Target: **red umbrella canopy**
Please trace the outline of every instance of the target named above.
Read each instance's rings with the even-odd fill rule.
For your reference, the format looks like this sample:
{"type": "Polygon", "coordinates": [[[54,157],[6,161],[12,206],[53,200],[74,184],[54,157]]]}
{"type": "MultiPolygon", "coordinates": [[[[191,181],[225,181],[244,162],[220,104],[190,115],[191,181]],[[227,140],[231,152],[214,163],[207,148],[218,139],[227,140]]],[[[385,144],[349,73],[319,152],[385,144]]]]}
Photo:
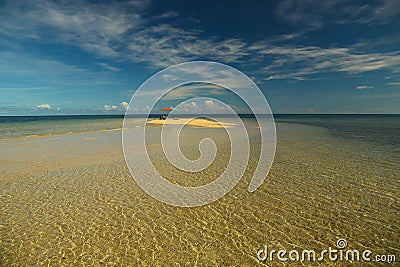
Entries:
{"type": "Polygon", "coordinates": [[[172,111],[172,108],[168,107],[164,107],[166,108],[161,109],[161,111],[172,111]]]}

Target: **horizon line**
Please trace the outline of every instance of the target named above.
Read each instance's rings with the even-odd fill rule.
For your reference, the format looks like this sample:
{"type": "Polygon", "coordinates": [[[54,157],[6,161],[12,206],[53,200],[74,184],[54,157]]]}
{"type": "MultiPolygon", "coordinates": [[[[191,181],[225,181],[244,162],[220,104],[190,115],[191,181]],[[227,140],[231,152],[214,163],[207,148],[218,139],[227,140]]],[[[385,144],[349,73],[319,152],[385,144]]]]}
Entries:
{"type": "MultiPolygon", "coordinates": [[[[46,115],[42,114],[24,115],[21,114],[17,115],[0,115],[0,117],[51,117],[74,116],[121,116],[125,117],[127,114],[50,114],[46,115]]],[[[261,115],[271,115],[275,116],[286,115],[343,115],[400,115],[400,113],[273,113],[271,114],[258,114],[261,115]]],[[[210,113],[204,114],[188,113],[183,114],[175,114],[178,116],[195,116],[218,115],[232,115],[230,114],[222,114],[210,113]]],[[[254,113],[239,113],[236,115],[250,115],[254,116],[254,113]]],[[[149,114],[130,114],[130,116],[146,116],[149,114]]],[[[153,113],[148,116],[158,116],[162,113],[153,113]]]]}

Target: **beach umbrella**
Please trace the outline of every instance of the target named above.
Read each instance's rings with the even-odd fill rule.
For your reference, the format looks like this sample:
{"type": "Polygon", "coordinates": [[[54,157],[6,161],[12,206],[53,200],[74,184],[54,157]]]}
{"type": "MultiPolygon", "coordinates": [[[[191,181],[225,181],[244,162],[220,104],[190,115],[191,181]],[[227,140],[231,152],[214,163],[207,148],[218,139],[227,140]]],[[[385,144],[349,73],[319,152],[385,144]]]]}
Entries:
{"type": "MultiPolygon", "coordinates": [[[[168,107],[166,107],[160,110],[161,112],[165,112],[172,111],[172,108],[168,107]]],[[[166,119],[166,115],[160,115],[160,119],[165,120],[166,119]]]]}

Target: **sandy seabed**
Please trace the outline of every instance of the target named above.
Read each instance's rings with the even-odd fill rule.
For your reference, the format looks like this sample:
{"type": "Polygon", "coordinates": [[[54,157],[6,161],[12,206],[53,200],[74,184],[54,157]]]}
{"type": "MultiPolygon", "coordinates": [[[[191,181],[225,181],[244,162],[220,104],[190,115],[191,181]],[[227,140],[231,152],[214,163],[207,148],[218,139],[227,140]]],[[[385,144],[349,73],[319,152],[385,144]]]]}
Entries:
{"type": "MultiPolygon", "coordinates": [[[[254,266],[259,265],[286,266],[376,266],[380,263],[331,262],[327,260],[311,263],[307,261],[282,263],[277,260],[261,262],[257,259],[257,251],[263,248],[293,250],[311,249],[318,251],[336,246],[337,239],[345,238],[349,249],[370,250],[375,254],[396,254],[400,259],[400,234],[399,176],[398,157],[365,146],[334,138],[321,128],[291,124],[278,124],[278,143],[276,157],[266,181],[255,193],[248,193],[247,187],[258,158],[253,153],[246,174],[232,191],[220,200],[205,206],[193,208],[182,208],[166,205],[149,196],[139,188],[126,167],[120,144],[120,132],[107,132],[3,142],[0,158],[0,266],[254,266]]],[[[190,181],[204,181],[218,176],[227,162],[228,146],[221,145],[216,161],[204,173],[187,175],[170,166],[155,154],[159,170],[167,175],[190,181]]],[[[257,142],[252,140],[252,146],[257,148],[257,142]]]]}

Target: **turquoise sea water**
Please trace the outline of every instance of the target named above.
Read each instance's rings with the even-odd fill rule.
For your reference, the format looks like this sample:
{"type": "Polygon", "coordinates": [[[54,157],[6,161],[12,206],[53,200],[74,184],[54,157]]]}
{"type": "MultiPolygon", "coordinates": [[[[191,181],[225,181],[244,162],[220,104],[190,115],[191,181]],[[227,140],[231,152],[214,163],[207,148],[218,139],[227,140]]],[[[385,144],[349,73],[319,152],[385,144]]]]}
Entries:
{"type": "MultiPolygon", "coordinates": [[[[351,140],[357,142],[364,142],[393,152],[400,153],[400,115],[311,115],[279,114],[274,115],[276,122],[280,122],[304,124],[322,127],[328,129],[331,134],[337,137],[351,140]]],[[[18,116],[0,117],[0,139],[32,137],[47,135],[54,135],[105,130],[116,130],[122,128],[123,115],[75,115],[73,116],[18,116]]],[[[243,116],[244,119],[251,119],[251,116],[243,116]]]]}
{"type": "Polygon", "coordinates": [[[0,139],[4,139],[26,137],[31,137],[49,135],[55,135],[72,133],[87,132],[101,130],[121,129],[122,123],[123,115],[74,115],[66,116],[0,116],[0,139]]]}
{"type": "Polygon", "coordinates": [[[304,124],[322,127],[328,129],[333,136],[348,139],[357,142],[362,142],[377,146],[383,149],[392,151],[400,154],[400,115],[396,114],[394,115],[390,114],[384,115],[371,114],[347,115],[277,115],[275,117],[276,122],[282,122],[304,124]]]}

